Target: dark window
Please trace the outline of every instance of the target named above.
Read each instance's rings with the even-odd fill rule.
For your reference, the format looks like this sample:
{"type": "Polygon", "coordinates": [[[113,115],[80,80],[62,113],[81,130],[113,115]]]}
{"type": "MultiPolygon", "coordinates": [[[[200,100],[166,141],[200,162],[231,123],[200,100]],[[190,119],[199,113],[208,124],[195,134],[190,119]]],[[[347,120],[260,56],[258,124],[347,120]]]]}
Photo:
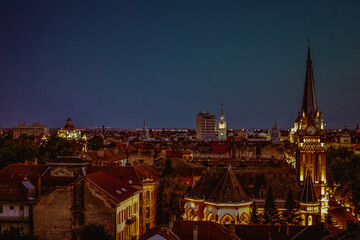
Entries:
{"type": "Polygon", "coordinates": [[[150,223],[146,223],[146,231],[148,231],[150,227],[150,223]]]}
{"type": "Polygon", "coordinates": [[[148,218],[150,217],[150,207],[147,207],[146,210],[146,215],[145,213],[147,219],[148,218]]]}
{"type": "Polygon", "coordinates": [[[24,206],[20,206],[20,211],[23,211],[24,210],[24,206]]]}
{"type": "MultiPolygon", "coordinates": [[[[0,205],[0,213],[3,213],[3,207],[4,206],[0,205]]],[[[0,232],[1,232],[1,231],[0,230],[0,232]]]]}
{"type": "Polygon", "coordinates": [[[10,206],[10,210],[14,210],[14,206],[10,206]]]}

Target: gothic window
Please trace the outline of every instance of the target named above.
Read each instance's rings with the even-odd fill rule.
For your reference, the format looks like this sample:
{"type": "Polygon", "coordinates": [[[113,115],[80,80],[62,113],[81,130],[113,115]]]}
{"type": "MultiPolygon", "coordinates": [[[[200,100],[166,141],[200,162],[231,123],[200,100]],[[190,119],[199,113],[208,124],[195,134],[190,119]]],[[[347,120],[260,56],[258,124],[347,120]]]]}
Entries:
{"type": "Polygon", "coordinates": [[[213,213],[210,213],[208,216],[207,220],[213,222],[215,222],[215,217],[213,213]]]}
{"type": "Polygon", "coordinates": [[[145,213],[147,219],[148,218],[150,217],[150,207],[147,207],[146,210],[146,215],[145,213]]]}
{"type": "Polygon", "coordinates": [[[149,201],[150,199],[150,191],[146,191],[146,201],[149,201]]]}
{"type": "Polygon", "coordinates": [[[245,213],[243,213],[240,218],[239,223],[241,224],[245,224],[245,225],[249,224],[249,216],[245,213]]]}
{"type": "Polygon", "coordinates": [[[310,214],[308,217],[308,226],[312,225],[312,217],[310,214]]]}
{"type": "Polygon", "coordinates": [[[221,224],[231,224],[235,222],[233,218],[233,217],[228,214],[224,216],[221,221],[221,224]]]}
{"type": "Polygon", "coordinates": [[[194,221],[194,220],[196,216],[195,211],[192,209],[191,208],[188,212],[188,220],[194,221]]]}

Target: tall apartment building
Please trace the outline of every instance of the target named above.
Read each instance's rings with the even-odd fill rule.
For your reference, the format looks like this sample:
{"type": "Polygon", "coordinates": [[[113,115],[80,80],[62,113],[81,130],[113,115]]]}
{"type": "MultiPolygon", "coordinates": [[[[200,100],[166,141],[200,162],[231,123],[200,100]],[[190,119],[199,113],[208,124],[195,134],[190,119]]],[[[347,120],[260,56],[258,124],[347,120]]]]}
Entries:
{"type": "Polygon", "coordinates": [[[17,126],[13,127],[13,138],[16,139],[20,137],[21,135],[34,136],[36,137],[43,133],[46,135],[49,135],[49,129],[48,127],[44,125],[40,125],[40,123],[39,122],[35,122],[31,125],[26,125],[25,122],[19,122],[19,126],[17,126]]]}
{"type": "Polygon", "coordinates": [[[196,138],[197,140],[210,141],[216,141],[217,139],[216,122],[216,116],[214,115],[209,114],[209,112],[205,111],[203,111],[196,115],[196,138]]]}

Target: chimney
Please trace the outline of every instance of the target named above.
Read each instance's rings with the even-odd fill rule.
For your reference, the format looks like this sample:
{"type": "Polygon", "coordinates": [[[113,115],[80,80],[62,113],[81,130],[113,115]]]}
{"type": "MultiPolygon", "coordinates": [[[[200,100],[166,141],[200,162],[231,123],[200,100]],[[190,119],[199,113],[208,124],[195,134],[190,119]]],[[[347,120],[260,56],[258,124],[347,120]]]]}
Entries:
{"type": "Polygon", "coordinates": [[[38,175],[36,181],[37,193],[37,197],[40,197],[41,195],[41,177],[42,176],[38,175]]]}
{"type": "Polygon", "coordinates": [[[161,226],[161,231],[165,233],[168,237],[169,235],[169,233],[170,231],[168,226],[161,226]]]}
{"type": "Polygon", "coordinates": [[[174,215],[173,214],[170,218],[169,225],[169,229],[172,230],[173,229],[174,221],[175,219],[176,221],[176,216],[174,215]]]}
{"type": "Polygon", "coordinates": [[[198,240],[198,228],[196,224],[193,228],[193,240],[198,240]]]}
{"type": "Polygon", "coordinates": [[[35,158],[33,164],[34,165],[38,165],[38,160],[39,159],[35,158]]]}

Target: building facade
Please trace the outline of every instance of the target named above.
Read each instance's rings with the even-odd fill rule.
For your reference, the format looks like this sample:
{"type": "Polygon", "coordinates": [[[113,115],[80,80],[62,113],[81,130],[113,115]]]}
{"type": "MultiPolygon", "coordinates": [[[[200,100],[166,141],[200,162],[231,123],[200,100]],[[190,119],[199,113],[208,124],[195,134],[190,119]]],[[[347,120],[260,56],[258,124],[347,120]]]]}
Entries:
{"type": "Polygon", "coordinates": [[[18,228],[21,233],[28,234],[33,234],[33,228],[32,213],[36,198],[36,190],[34,186],[26,179],[22,177],[17,175],[0,173],[0,234],[12,227],[18,228]]]}
{"type": "Polygon", "coordinates": [[[216,116],[214,115],[209,114],[209,112],[205,111],[203,111],[196,115],[196,139],[198,140],[209,141],[213,141],[217,140],[216,121],[216,116]]]}
{"type": "Polygon", "coordinates": [[[49,134],[49,129],[48,127],[44,125],[40,125],[40,123],[39,122],[35,122],[31,125],[26,125],[25,122],[19,122],[19,125],[14,127],[13,128],[13,138],[16,139],[20,137],[22,135],[30,136],[34,136],[36,137],[40,135],[40,134],[44,134],[46,136],[50,135],[49,134]]]}

